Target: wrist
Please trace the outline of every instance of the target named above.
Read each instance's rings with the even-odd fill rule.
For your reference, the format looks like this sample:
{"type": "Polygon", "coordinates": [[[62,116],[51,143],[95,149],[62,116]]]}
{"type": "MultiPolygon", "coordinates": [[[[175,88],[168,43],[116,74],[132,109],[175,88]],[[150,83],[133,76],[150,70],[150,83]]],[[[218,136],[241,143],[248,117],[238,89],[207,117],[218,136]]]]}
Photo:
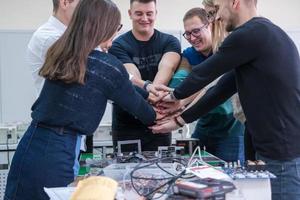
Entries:
{"type": "Polygon", "coordinates": [[[148,80],[147,79],[144,83],[143,88],[144,90],[148,91],[147,88],[151,83],[152,85],[152,82],[148,80]]]}
{"type": "Polygon", "coordinates": [[[185,123],[184,122],[182,119],[181,121],[180,118],[183,119],[180,117],[178,116],[174,118],[174,121],[176,124],[177,125],[180,127],[183,127],[185,123]]]}
{"type": "Polygon", "coordinates": [[[184,125],[186,124],[186,123],[183,118],[179,115],[179,116],[176,117],[179,122],[180,123],[184,125]]]}

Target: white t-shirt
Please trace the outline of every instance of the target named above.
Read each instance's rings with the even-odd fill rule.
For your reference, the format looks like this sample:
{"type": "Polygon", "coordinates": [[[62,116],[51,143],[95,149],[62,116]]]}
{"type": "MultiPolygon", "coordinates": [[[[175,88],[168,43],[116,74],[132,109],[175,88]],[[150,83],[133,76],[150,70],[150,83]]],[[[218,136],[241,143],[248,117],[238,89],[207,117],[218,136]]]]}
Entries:
{"type": "Polygon", "coordinates": [[[38,75],[39,71],[44,63],[46,54],[51,45],[55,43],[64,32],[66,30],[66,26],[55,17],[51,16],[48,21],[36,30],[33,35],[28,45],[27,52],[27,61],[28,65],[30,68],[34,82],[35,87],[37,91],[37,97],[41,91],[42,88],[44,83],[44,78],[38,75]]]}
{"type": "MultiPolygon", "coordinates": [[[[37,97],[38,97],[42,89],[44,82],[44,78],[38,74],[45,61],[45,58],[48,50],[60,37],[65,31],[67,27],[60,21],[54,16],[50,16],[47,22],[38,28],[34,33],[28,45],[27,52],[27,63],[30,68],[34,82],[35,87],[37,92],[37,97]]],[[[84,151],[86,150],[85,142],[86,136],[81,137],[80,149],[84,151]]]]}

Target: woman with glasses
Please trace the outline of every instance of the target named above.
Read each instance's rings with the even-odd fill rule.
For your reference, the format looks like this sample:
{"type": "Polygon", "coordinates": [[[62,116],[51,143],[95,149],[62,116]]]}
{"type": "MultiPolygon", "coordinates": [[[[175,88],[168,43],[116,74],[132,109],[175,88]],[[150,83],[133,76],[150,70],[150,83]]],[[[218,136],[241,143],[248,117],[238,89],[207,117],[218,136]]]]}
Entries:
{"type": "Polygon", "coordinates": [[[8,178],[4,200],[38,200],[49,199],[44,191],[44,187],[65,187],[74,180],[73,166],[76,159],[75,151],[77,135],[91,135],[97,128],[105,110],[108,98],[131,113],[147,125],[153,124],[156,116],[155,112],[142,96],[138,94],[129,80],[128,74],[122,64],[113,56],[104,52],[111,46],[112,40],[121,26],[120,21],[121,17],[120,12],[116,5],[109,0],[81,0],[76,8],[72,20],[62,37],[48,50],[45,62],[39,73],[46,80],[39,97],[33,105],[31,115],[33,120],[19,144],[13,159],[8,178]]]}

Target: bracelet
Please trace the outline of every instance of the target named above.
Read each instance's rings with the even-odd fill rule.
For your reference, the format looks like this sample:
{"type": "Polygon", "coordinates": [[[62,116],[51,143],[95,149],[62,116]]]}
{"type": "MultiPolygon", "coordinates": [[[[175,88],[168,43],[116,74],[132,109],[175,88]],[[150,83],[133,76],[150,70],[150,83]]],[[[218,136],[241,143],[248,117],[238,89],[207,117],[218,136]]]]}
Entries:
{"type": "Polygon", "coordinates": [[[176,116],[174,119],[174,121],[179,127],[183,127],[184,125],[185,124],[181,124],[178,120],[176,116]]]}
{"type": "Polygon", "coordinates": [[[143,86],[143,89],[147,91],[147,86],[150,84],[152,84],[152,82],[148,80],[146,80],[143,86]]]}

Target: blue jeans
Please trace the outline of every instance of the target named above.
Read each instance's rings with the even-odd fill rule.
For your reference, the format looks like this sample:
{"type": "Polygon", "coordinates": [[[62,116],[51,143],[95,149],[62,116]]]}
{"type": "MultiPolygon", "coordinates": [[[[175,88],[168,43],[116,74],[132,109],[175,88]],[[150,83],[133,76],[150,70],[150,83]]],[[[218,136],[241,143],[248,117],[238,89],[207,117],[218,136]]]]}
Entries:
{"type": "Polygon", "coordinates": [[[204,136],[200,136],[199,139],[200,145],[201,147],[205,146],[206,147],[206,151],[225,161],[230,162],[234,162],[238,160],[240,160],[241,164],[245,163],[244,162],[244,136],[233,136],[220,138],[204,136]]]}
{"type": "Polygon", "coordinates": [[[75,135],[60,134],[48,129],[37,127],[35,124],[31,124],[24,135],[17,148],[12,162],[7,180],[7,183],[4,200],[48,200],[49,198],[43,190],[44,187],[65,187],[74,180],[74,173],[73,168],[76,155],[75,151],[77,140],[77,136],[75,135]]]}
{"type": "Polygon", "coordinates": [[[297,158],[289,161],[284,161],[272,160],[259,155],[257,155],[257,159],[265,161],[267,163],[267,167],[268,171],[269,171],[276,175],[278,177],[275,179],[271,179],[272,200],[300,200],[300,157],[297,158]]]}

